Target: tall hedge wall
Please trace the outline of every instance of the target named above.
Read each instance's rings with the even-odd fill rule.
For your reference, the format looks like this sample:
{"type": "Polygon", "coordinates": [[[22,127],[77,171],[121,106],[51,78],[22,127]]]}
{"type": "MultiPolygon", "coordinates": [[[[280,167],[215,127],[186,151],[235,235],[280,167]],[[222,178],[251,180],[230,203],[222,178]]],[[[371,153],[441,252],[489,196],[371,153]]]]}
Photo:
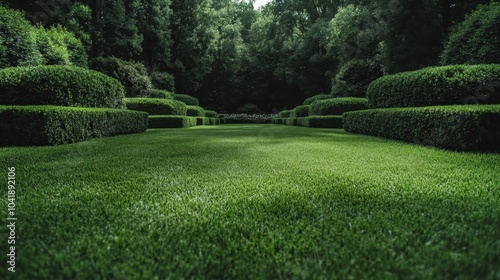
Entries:
{"type": "Polygon", "coordinates": [[[124,101],[126,105],[127,109],[147,112],[150,115],[178,115],[182,116],[186,115],[187,110],[187,106],[183,103],[175,100],[171,100],[163,98],[125,98],[124,101]]]}
{"type": "Polygon", "coordinates": [[[363,110],[368,108],[368,103],[367,99],[363,98],[349,97],[343,98],[334,98],[317,101],[311,104],[309,111],[309,116],[316,116],[320,115],[324,116],[329,115],[340,115],[345,112],[359,110],[363,110]]]}
{"type": "Polygon", "coordinates": [[[369,86],[367,92],[370,108],[403,107],[412,107],[442,105],[454,105],[474,103],[487,104],[500,104],[500,64],[484,64],[482,65],[462,65],[435,67],[430,68],[384,76],[372,82],[369,86]]]}
{"type": "Polygon", "coordinates": [[[124,89],[118,80],[112,78],[98,72],[77,67],[67,66],[55,66],[13,67],[0,69],[0,104],[5,105],[52,105],[82,107],[94,107],[123,108],[124,89]]]}

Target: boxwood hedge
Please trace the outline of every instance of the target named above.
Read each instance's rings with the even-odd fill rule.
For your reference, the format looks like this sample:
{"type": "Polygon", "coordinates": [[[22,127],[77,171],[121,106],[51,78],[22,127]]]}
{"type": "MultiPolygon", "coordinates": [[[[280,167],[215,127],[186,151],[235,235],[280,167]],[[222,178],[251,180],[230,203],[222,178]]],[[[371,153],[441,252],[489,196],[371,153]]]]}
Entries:
{"type": "Polygon", "coordinates": [[[195,117],[182,116],[160,115],[149,116],[149,128],[187,128],[191,127],[196,126],[197,122],[195,117]]]}
{"type": "Polygon", "coordinates": [[[368,101],[364,98],[346,97],[344,98],[333,98],[314,102],[310,107],[309,112],[309,116],[313,116],[322,115],[326,116],[335,115],[341,115],[345,112],[359,110],[363,110],[368,108],[368,101]]]}
{"type": "Polygon", "coordinates": [[[280,112],[279,111],[278,116],[280,118],[289,118],[291,114],[291,110],[284,110],[280,112]]]}
{"type": "Polygon", "coordinates": [[[218,118],[214,118],[210,117],[209,119],[210,125],[220,125],[220,119],[218,118]]]}
{"type": "Polygon", "coordinates": [[[206,117],[196,117],[197,123],[195,123],[199,126],[206,125],[210,125],[210,119],[206,117]]]}
{"type": "Polygon", "coordinates": [[[310,106],[308,105],[300,105],[302,106],[298,106],[292,110],[291,109],[290,117],[298,118],[301,117],[307,117],[309,113],[309,110],[310,106]]]}
{"type": "Polygon", "coordinates": [[[5,146],[28,146],[55,145],[82,141],[93,138],[123,134],[144,132],[147,128],[148,124],[148,116],[146,113],[115,109],[89,108],[82,108],[51,106],[0,106],[0,133],[2,136],[0,139],[0,145],[5,146]]]}
{"type": "Polygon", "coordinates": [[[126,105],[127,109],[147,112],[150,115],[172,115],[185,116],[187,111],[187,106],[182,102],[161,98],[125,98],[124,101],[126,105]]]}
{"type": "Polygon", "coordinates": [[[500,65],[496,64],[484,64],[482,65],[458,65],[427,68],[415,71],[405,72],[382,77],[372,82],[369,86],[367,92],[370,108],[403,107],[413,107],[443,105],[453,105],[474,103],[487,104],[500,104],[500,65]]]}
{"type": "Polygon", "coordinates": [[[187,105],[195,106],[199,106],[199,100],[196,98],[192,96],[183,94],[176,94],[173,96],[174,100],[177,100],[183,102],[187,105]]]}
{"type": "Polygon", "coordinates": [[[303,103],[305,105],[310,105],[316,101],[327,99],[331,99],[332,97],[332,95],[328,94],[320,94],[313,96],[306,99],[303,103]]]}
{"type": "Polygon", "coordinates": [[[53,65],[49,66],[19,67],[4,68],[0,70],[0,104],[7,105],[54,105],[78,107],[94,107],[123,108],[124,89],[120,82],[99,72],[77,67],[53,65]]]}
{"type": "Polygon", "coordinates": [[[218,115],[216,111],[209,110],[205,110],[205,117],[213,118],[217,118],[218,115]]]}
{"type": "Polygon", "coordinates": [[[406,141],[448,149],[462,151],[500,151],[500,105],[464,105],[460,106],[443,106],[408,108],[376,109],[343,113],[343,126],[346,131],[383,137],[391,139],[406,141]]]}
{"type": "Polygon", "coordinates": [[[170,92],[166,90],[156,89],[152,89],[151,91],[150,89],[148,96],[151,98],[158,98],[173,99],[173,93],[170,92]]]}
{"type": "Polygon", "coordinates": [[[329,116],[313,116],[307,117],[305,121],[303,122],[303,126],[305,126],[313,128],[342,128],[342,116],[340,115],[331,115],[329,116]]]}
{"type": "Polygon", "coordinates": [[[202,107],[189,105],[187,107],[187,116],[200,117],[204,117],[205,113],[204,109],[202,107]]]}

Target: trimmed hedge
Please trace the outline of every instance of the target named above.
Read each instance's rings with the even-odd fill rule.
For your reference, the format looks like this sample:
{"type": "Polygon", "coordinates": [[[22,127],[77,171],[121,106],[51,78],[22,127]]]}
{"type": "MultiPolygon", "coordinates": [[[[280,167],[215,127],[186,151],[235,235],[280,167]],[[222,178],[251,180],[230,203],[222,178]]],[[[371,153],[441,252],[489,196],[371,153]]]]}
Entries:
{"type": "Polygon", "coordinates": [[[314,102],[310,107],[309,112],[309,116],[316,116],[321,115],[325,116],[336,115],[342,115],[344,112],[368,109],[368,101],[364,98],[347,97],[345,98],[333,98],[314,102]]]}
{"type": "Polygon", "coordinates": [[[278,116],[280,118],[289,118],[291,114],[291,110],[284,110],[280,112],[279,111],[278,116]]]}
{"type": "Polygon", "coordinates": [[[310,106],[308,105],[300,105],[302,106],[298,106],[292,110],[291,109],[290,117],[294,117],[296,118],[303,117],[307,117],[309,113],[309,110],[310,106]]]}
{"type": "Polygon", "coordinates": [[[310,105],[316,101],[327,99],[331,99],[332,97],[332,95],[326,94],[320,94],[308,98],[302,103],[305,105],[310,105]]]}
{"type": "Polygon", "coordinates": [[[217,118],[218,115],[216,111],[209,110],[205,110],[205,115],[203,116],[207,117],[212,118],[217,118]]]}
{"type": "Polygon", "coordinates": [[[29,146],[54,145],[78,142],[94,138],[124,134],[144,132],[147,128],[148,124],[148,114],[141,112],[135,112],[126,110],[93,108],[82,108],[51,106],[0,106],[0,135],[1,133],[0,146],[29,146]]]}
{"type": "Polygon", "coordinates": [[[196,126],[197,121],[195,117],[181,116],[159,115],[149,116],[149,128],[187,128],[196,126]]]}
{"type": "Polygon", "coordinates": [[[199,126],[206,125],[210,125],[210,118],[204,117],[196,117],[197,123],[195,124],[199,126]]]}
{"type": "Polygon", "coordinates": [[[199,117],[204,117],[205,113],[204,109],[202,107],[189,105],[187,107],[187,111],[186,115],[188,116],[199,117]]]}
{"type": "Polygon", "coordinates": [[[482,65],[458,65],[427,68],[415,71],[405,72],[382,77],[372,82],[368,88],[367,93],[370,108],[407,107],[411,107],[464,104],[472,103],[491,104],[500,104],[500,65],[496,64],[484,64],[482,65]]]}
{"type": "Polygon", "coordinates": [[[343,113],[343,126],[346,131],[383,137],[391,139],[406,141],[448,149],[462,151],[500,151],[500,109],[500,105],[464,105],[460,106],[444,106],[409,108],[377,109],[343,113]]]}
{"type": "Polygon", "coordinates": [[[159,98],[124,98],[127,109],[147,112],[150,115],[175,115],[182,116],[186,115],[187,110],[187,106],[182,102],[167,99],[159,98]]]}
{"type": "Polygon", "coordinates": [[[338,115],[332,115],[328,116],[311,116],[307,118],[307,125],[303,125],[312,128],[342,128],[342,116],[338,115]]]}
{"type": "Polygon", "coordinates": [[[218,118],[214,118],[210,117],[209,120],[209,124],[212,125],[220,125],[220,119],[218,118]]]}
{"type": "Polygon", "coordinates": [[[124,108],[122,100],[124,96],[124,89],[120,82],[99,72],[71,66],[54,66],[16,67],[6,68],[0,70],[0,104],[5,105],[51,105],[81,107],[93,107],[124,108]]]}
{"type": "Polygon", "coordinates": [[[173,97],[174,100],[177,100],[183,102],[187,105],[195,106],[199,106],[199,100],[196,98],[192,96],[183,94],[175,94],[173,97]]]}
{"type": "Polygon", "coordinates": [[[173,100],[173,93],[170,92],[166,90],[156,89],[151,89],[148,95],[151,98],[160,98],[169,99],[173,100]]]}

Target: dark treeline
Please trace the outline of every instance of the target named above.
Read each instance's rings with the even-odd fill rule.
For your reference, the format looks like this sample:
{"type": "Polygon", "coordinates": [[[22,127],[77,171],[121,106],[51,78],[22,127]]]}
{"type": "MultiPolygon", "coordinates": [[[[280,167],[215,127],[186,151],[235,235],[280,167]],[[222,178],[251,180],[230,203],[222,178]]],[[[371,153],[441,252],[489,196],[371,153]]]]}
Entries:
{"type": "Polygon", "coordinates": [[[443,47],[451,29],[480,4],[487,4],[489,0],[300,0],[274,0],[258,11],[254,10],[252,1],[222,0],[63,0],[33,1],[3,0],[3,6],[25,11],[25,17],[35,24],[46,27],[60,25],[75,35],[83,44],[90,58],[114,56],[123,59],[142,63],[150,74],[154,72],[167,72],[175,77],[175,92],[197,96],[204,107],[232,113],[246,103],[256,104],[264,113],[293,107],[314,94],[330,93],[336,96],[362,96],[368,83],[381,75],[441,64],[443,47]]]}

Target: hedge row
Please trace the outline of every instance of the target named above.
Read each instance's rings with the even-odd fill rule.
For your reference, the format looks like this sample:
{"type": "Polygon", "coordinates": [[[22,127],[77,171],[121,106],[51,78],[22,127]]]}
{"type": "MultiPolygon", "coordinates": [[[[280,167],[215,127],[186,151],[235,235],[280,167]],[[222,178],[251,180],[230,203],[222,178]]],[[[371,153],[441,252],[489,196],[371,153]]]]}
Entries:
{"type": "Polygon", "coordinates": [[[320,94],[308,98],[302,103],[305,105],[310,105],[315,102],[321,100],[327,99],[331,99],[332,97],[332,95],[326,94],[320,94]]]}
{"type": "Polygon", "coordinates": [[[124,101],[126,105],[127,109],[147,112],[150,115],[174,115],[185,116],[187,112],[187,106],[183,103],[179,101],[166,99],[162,98],[125,98],[124,101]]]}
{"type": "Polygon", "coordinates": [[[124,134],[144,132],[148,126],[148,117],[147,113],[113,109],[61,107],[57,106],[0,106],[0,144],[2,146],[29,146],[54,145],[78,142],[94,138],[124,134]]]}
{"type": "Polygon", "coordinates": [[[291,115],[291,110],[284,110],[278,113],[278,118],[289,118],[291,115]]]}
{"type": "Polygon", "coordinates": [[[500,151],[500,105],[463,105],[461,106],[444,106],[409,108],[376,109],[344,113],[343,118],[343,126],[346,131],[383,137],[391,139],[406,141],[448,149],[462,151],[500,151]]]}
{"type": "Polygon", "coordinates": [[[118,80],[112,78],[98,72],[77,67],[67,66],[36,66],[34,67],[13,67],[0,70],[0,104],[5,105],[51,105],[81,107],[92,107],[123,108],[124,89],[118,80]]]}
{"type": "Polygon", "coordinates": [[[291,109],[290,117],[296,118],[303,117],[307,117],[309,114],[310,106],[308,105],[300,105],[302,106],[298,106],[292,110],[291,109]]]}
{"type": "Polygon", "coordinates": [[[342,128],[342,116],[334,115],[330,116],[314,116],[295,118],[274,118],[272,122],[273,124],[277,124],[294,125],[307,127],[314,128],[342,128]]]}
{"type": "Polygon", "coordinates": [[[215,111],[209,110],[205,110],[205,115],[203,116],[211,118],[216,118],[218,117],[218,113],[215,111]]]}
{"type": "Polygon", "coordinates": [[[309,116],[320,116],[341,115],[345,112],[351,111],[362,110],[368,109],[368,100],[364,98],[347,97],[343,98],[334,98],[317,101],[312,104],[309,109],[309,116]]]}
{"type": "Polygon", "coordinates": [[[160,115],[149,116],[149,128],[186,128],[193,127],[197,125],[197,119],[194,117],[182,116],[160,115]]]}
{"type": "Polygon", "coordinates": [[[174,94],[173,99],[176,100],[180,101],[186,104],[187,105],[195,106],[199,106],[199,100],[196,98],[192,96],[183,94],[174,94]]]}
{"type": "Polygon", "coordinates": [[[500,64],[485,64],[483,65],[459,65],[427,68],[415,71],[399,73],[382,77],[372,82],[369,86],[367,92],[370,108],[376,108],[403,107],[412,107],[477,103],[484,104],[500,104],[500,64]]]}
{"type": "Polygon", "coordinates": [[[156,89],[152,89],[151,91],[150,89],[148,96],[151,98],[158,98],[173,99],[173,93],[170,92],[166,90],[156,89]]]}
{"type": "Polygon", "coordinates": [[[205,111],[202,107],[198,106],[188,105],[187,107],[187,111],[186,115],[188,116],[199,117],[204,117],[205,115],[205,111]]]}

